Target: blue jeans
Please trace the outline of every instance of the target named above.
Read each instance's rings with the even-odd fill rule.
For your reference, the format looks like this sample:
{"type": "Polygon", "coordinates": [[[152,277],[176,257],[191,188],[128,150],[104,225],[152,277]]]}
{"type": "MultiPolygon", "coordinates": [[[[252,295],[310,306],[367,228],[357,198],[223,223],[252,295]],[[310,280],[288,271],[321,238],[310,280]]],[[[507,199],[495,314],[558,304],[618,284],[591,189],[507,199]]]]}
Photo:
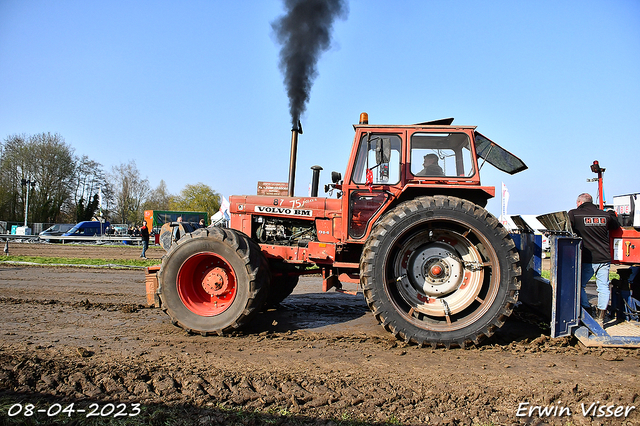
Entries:
{"type": "Polygon", "coordinates": [[[606,310],[608,305],[610,296],[609,277],[610,263],[582,263],[581,276],[582,280],[581,287],[581,305],[584,309],[590,307],[586,290],[586,286],[592,276],[596,275],[596,286],[598,294],[597,308],[602,310],[606,310]]]}
{"type": "Polygon", "coordinates": [[[142,247],[143,245],[141,257],[146,257],[146,255],[145,254],[149,244],[148,241],[142,241],[142,247]]]}

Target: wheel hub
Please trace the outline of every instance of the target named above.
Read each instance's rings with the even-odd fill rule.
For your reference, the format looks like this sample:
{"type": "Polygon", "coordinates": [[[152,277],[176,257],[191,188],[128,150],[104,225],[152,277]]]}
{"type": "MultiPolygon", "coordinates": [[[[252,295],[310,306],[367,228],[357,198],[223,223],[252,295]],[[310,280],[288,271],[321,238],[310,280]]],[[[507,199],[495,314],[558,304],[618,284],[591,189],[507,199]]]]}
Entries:
{"type": "Polygon", "coordinates": [[[429,272],[429,276],[434,278],[439,277],[443,274],[444,269],[439,265],[435,265],[433,266],[432,266],[429,272]]]}
{"type": "Polygon", "coordinates": [[[229,280],[226,273],[225,269],[218,267],[216,267],[206,272],[205,276],[203,277],[202,284],[203,289],[209,294],[213,296],[219,296],[229,291],[229,280]]]}
{"type": "Polygon", "coordinates": [[[441,297],[455,291],[460,285],[463,275],[463,265],[460,259],[454,255],[455,251],[451,246],[443,242],[434,242],[418,247],[410,256],[407,271],[410,275],[410,280],[416,289],[420,290],[426,295],[430,297],[441,297]]]}

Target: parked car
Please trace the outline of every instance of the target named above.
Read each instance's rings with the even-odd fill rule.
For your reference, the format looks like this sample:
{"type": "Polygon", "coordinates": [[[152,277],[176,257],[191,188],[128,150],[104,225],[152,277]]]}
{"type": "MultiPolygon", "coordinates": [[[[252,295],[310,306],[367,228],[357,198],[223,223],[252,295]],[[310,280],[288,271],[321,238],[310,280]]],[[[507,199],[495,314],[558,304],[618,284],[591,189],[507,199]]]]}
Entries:
{"type": "Polygon", "coordinates": [[[55,242],[60,240],[51,237],[60,236],[72,229],[74,225],[72,224],[55,224],[40,233],[39,234],[40,239],[45,240],[51,242],[55,242]]]}
{"type": "Polygon", "coordinates": [[[71,228],[68,232],[64,233],[63,236],[89,236],[100,235],[105,234],[106,228],[110,226],[110,222],[88,221],[82,221],[77,224],[71,228]]]}

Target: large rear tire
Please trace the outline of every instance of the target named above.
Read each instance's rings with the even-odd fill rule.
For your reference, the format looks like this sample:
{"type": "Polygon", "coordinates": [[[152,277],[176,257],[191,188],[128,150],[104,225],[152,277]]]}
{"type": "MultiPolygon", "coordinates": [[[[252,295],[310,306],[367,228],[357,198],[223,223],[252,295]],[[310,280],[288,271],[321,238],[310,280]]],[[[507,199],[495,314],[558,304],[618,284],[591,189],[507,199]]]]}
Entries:
{"type": "Polygon", "coordinates": [[[172,323],[189,331],[204,334],[220,334],[237,329],[250,320],[264,304],[268,292],[270,275],[267,264],[258,245],[245,235],[232,229],[214,228],[205,228],[184,236],[174,244],[163,260],[159,275],[159,290],[163,308],[172,319],[172,323]]]}
{"type": "Polygon", "coordinates": [[[367,303],[380,323],[397,338],[420,345],[466,346],[472,343],[476,344],[502,326],[517,300],[520,281],[519,257],[512,239],[496,218],[481,207],[456,197],[435,196],[418,198],[401,204],[386,214],[375,226],[363,249],[360,266],[362,286],[367,303]]]}

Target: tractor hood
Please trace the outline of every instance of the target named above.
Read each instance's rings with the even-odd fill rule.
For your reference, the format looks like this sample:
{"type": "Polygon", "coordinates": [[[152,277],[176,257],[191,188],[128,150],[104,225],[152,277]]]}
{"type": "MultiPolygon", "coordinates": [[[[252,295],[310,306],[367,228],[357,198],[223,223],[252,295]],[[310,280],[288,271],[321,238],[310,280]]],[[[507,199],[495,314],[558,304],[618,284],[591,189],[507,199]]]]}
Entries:
{"type": "Polygon", "coordinates": [[[477,131],[475,133],[476,153],[478,157],[484,159],[484,160],[500,170],[513,175],[528,168],[523,161],[488,138],[477,131]]]}

